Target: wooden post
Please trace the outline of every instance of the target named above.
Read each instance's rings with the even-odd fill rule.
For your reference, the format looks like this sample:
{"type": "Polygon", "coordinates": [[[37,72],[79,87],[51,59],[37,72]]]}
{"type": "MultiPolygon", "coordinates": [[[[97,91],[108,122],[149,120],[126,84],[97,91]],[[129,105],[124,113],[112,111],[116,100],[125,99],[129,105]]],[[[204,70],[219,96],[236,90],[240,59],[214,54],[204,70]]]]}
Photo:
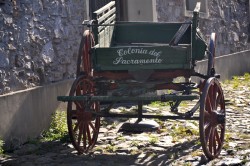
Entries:
{"type": "Polygon", "coordinates": [[[85,12],[86,16],[83,18],[86,20],[90,19],[90,5],[89,0],[86,0],[85,3],[85,12]]]}
{"type": "Polygon", "coordinates": [[[250,25],[250,0],[249,1],[249,10],[248,8],[249,14],[248,16],[249,22],[250,25]]]}

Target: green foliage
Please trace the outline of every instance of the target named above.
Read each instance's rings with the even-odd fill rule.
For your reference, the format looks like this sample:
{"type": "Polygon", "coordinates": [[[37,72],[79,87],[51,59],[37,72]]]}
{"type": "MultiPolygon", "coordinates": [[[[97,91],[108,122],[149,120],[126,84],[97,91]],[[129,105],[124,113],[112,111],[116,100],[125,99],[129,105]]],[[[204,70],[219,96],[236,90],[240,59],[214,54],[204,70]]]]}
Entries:
{"type": "Polygon", "coordinates": [[[169,106],[170,105],[169,102],[153,101],[155,102],[151,102],[150,106],[155,107],[160,107],[169,106]]]}
{"type": "Polygon", "coordinates": [[[130,145],[133,147],[134,145],[134,147],[138,147],[139,145],[139,141],[137,141],[133,140],[130,145]]]}
{"type": "Polygon", "coordinates": [[[104,151],[103,147],[99,146],[95,146],[93,151],[97,151],[102,152],[104,151]]]}
{"type": "Polygon", "coordinates": [[[116,146],[112,144],[108,144],[105,148],[105,151],[113,153],[114,152],[118,149],[117,148],[116,146]]]}
{"type": "Polygon", "coordinates": [[[241,87],[242,86],[250,86],[250,73],[246,73],[242,76],[233,76],[232,80],[228,80],[224,81],[224,84],[232,84],[233,89],[237,89],[241,87]]]}
{"type": "Polygon", "coordinates": [[[170,134],[173,138],[173,140],[174,142],[178,140],[179,138],[183,138],[189,136],[193,136],[193,135],[197,136],[199,133],[199,131],[195,129],[188,127],[187,127],[183,125],[173,125],[171,128],[172,130],[170,134]]]}
{"type": "Polygon", "coordinates": [[[240,84],[239,77],[234,76],[232,80],[233,87],[234,89],[238,88],[240,84]]]}
{"type": "Polygon", "coordinates": [[[120,136],[115,139],[118,141],[126,141],[126,138],[122,137],[124,136],[120,136]]]}
{"type": "MultiPolygon", "coordinates": [[[[165,124],[164,121],[163,121],[160,119],[154,119],[154,121],[155,121],[160,125],[160,129],[164,129],[165,128],[165,124]]],[[[161,116],[161,114],[158,115],[161,116]]]]}
{"type": "Polygon", "coordinates": [[[156,144],[159,140],[159,138],[158,137],[154,135],[150,135],[149,138],[149,143],[152,144],[156,144]]]}
{"type": "Polygon", "coordinates": [[[250,81],[250,73],[246,73],[245,72],[244,77],[246,81],[250,81]]]}
{"type": "Polygon", "coordinates": [[[182,101],[180,104],[181,107],[187,107],[189,102],[187,101],[182,101]]]}
{"type": "Polygon", "coordinates": [[[59,140],[65,142],[68,140],[67,127],[67,119],[66,112],[62,111],[57,111],[52,115],[52,119],[49,130],[42,133],[43,139],[45,141],[52,141],[59,140]]]}
{"type": "Polygon", "coordinates": [[[224,141],[227,143],[231,141],[232,139],[232,133],[225,133],[224,141]]]}
{"type": "Polygon", "coordinates": [[[224,142],[223,148],[225,149],[229,149],[230,148],[229,143],[232,139],[232,133],[225,133],[224,142]]]}
{"type": "Polygon", "coordinates": [[[130,151],[130,154],[133,155],[137,155],[141,152],[137,149],[134,149],[130,151]]]}
{"type": "Polygon", "coordinates": [[[201,156],[203,153],[204,152],[200,149],[199,149],[197,150],[196,150],[192,152],[191,153],[192,158],[193,157],[197,156],[201,156]]]}
{"type": "Polygon", "coordinates": [[[0,140],[0,155],[4,153],[4,152],[3,145],[4,147],[4,142],[1,138],[0,140]]]}
{"type": "Polygon", "coordinates": [[[184,166],[192,166],[192,163],[188,162],[186,162],[185,161],[184,166]]]}

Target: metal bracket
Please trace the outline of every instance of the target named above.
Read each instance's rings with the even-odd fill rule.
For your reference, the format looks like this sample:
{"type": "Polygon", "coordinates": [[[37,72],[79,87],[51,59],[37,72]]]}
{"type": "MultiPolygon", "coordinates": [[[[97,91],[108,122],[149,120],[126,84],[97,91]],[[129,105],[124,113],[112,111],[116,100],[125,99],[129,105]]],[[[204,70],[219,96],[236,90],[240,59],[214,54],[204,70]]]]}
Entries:
{"type": "Polygon", "coordinates": [[[82,23],[82,25],[84,25],[88,27],[92,26],[94,22],[94,20],[84,20],[82,23]]]}

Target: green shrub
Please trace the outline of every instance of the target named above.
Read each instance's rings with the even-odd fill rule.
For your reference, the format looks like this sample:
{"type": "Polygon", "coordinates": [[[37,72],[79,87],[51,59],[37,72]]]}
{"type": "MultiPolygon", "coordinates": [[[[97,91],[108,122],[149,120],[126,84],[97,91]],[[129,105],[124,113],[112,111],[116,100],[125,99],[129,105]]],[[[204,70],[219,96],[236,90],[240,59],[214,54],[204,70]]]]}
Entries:
{"type": "Polygon", "coordinates": [[[50,126],[50,128],[46,131],[43,132],[42,135],[44,141],[52,141],[59,140],[64,142],[68,141],[67,117],[66,112],[62,111],[56,111],[52,116],[52,120],[50,126]]]}
{"type": "Polygon", "coordinates": [[[0,155],[4,153],[4,152],[3,145],[4,147],[4,142],[1,138],[0,140],[0,155]]]}

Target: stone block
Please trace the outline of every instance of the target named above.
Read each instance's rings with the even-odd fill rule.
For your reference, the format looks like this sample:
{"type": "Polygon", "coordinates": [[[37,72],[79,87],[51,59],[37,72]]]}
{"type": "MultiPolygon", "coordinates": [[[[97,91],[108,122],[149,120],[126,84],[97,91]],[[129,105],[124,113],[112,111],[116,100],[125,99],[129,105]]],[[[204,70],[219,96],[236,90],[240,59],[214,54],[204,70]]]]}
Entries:
{"type": "Polygon", "coordinates": [[[9,66],[9,60],[4,54],[0,52],[0,66],[1,68],[5,68],[9,66]]]}
{"type": "Polygon", "coordinates": [[[233,41],[236,42],[240,41],[239,40],[239,36],[236,32],[232,32],[233,41]]]}
{"type": "Polygon", "coordinates": [[[52,62],[55,56],[55,53],[53,47],[52,42],[48,42],[43,48],[41,54],[43,61],[47,64],[52,62]]]}
{"type": "Polygon", "coordinates": [[[175,14],[176,19],[177,18],[181,16],[181,9],[177,7],[176,9],[175,7],[175,13],[174,11],[175,14]]]}
{"type": "Polygon", "coordinates": [[[63,73],[62,72],[58,72],[56,71],[51,73],[52,79],[52,80],[50,81],[55,82],[59,81],[63,79],[63,73]]]}
{"type": "Polygon", "coordinates": [[[60,64],[64,64],[62,65],[66,64],[70,64],[71,62],[70,56],[69,58],[66,54],[66,56],[60,58],[59,60],[60,64]]]}
{"type": "Polygon", "coordinates": [[[176,4],[173,2],[169,2],[168,5],[170,6],[174,6],[176,4]]]}

